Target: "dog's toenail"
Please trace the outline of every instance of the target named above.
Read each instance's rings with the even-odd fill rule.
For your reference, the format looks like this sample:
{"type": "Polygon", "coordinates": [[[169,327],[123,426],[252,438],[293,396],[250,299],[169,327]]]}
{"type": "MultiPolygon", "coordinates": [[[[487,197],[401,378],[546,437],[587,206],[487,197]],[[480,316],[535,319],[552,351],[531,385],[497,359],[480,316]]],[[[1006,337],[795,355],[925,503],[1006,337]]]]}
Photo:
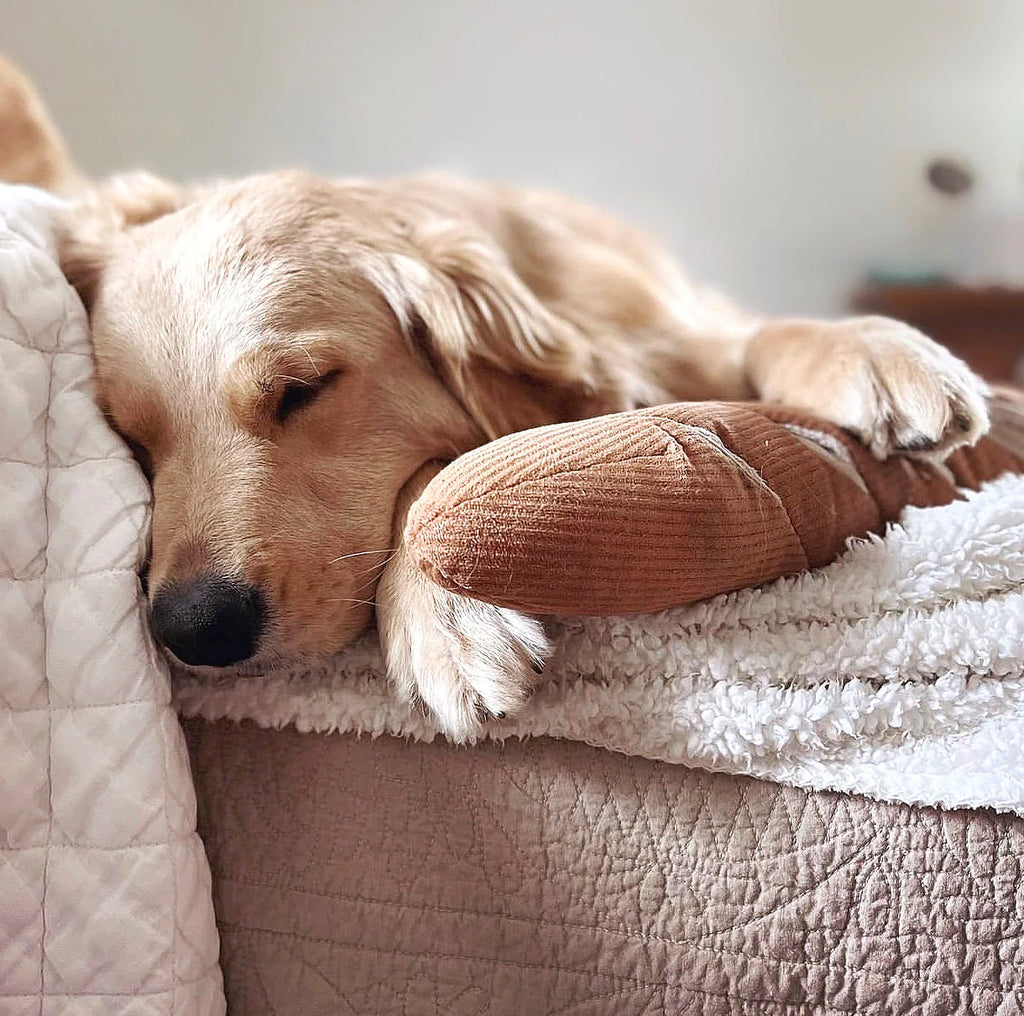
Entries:
{"type": "Polygon", "coordinates": [[[937,442],[923,435],[918,435],[898,445],[897,450],[903,452],[916,452],[929,451],[936,448],[937,442]]]}

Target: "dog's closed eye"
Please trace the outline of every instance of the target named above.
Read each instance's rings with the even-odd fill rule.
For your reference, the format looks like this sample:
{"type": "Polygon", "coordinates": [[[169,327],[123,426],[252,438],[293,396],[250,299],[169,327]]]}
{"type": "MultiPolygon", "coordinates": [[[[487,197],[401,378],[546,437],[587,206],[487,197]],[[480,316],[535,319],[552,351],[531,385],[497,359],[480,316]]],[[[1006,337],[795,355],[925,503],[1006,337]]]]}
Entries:
{"type": "Polygon", "coordinates": [[[275,407],[274,418],[278,424],[283,424],[292,416],[312,403],[339,378],[342,372],[339,368],[327,372],[309,381],[296,380],[285,387],[275,407]]]}
{"type": "Polygon", "coordinates": [[[153,458],[150,452],[142,442],[127,433],[115,420],[108,408],[102,407],[103,416],[107,423],[121,438],[128,446],[133,456],[143,472],[148,482],[152,483],[154,475],[154,467],[153,458]]]}
{"type": "Polygon", "coordinates": [[[141,468],[148,482],[152,484],[155,471],[152,456],[146,447],[134,439],[125,435],[122,435],[129,447],[134,457],[141,468]]]}

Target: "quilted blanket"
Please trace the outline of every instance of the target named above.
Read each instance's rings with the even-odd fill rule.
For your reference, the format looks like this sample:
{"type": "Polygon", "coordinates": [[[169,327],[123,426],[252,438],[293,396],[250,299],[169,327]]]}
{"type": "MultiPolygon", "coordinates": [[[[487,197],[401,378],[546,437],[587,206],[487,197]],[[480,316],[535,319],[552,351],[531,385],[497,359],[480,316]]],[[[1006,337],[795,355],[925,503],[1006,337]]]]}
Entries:
{"type": "Polygon", "coordinates": [[[387,738],[319,737],[234,723],[186,722],[201,805],[201,825],[213,870],[229,1005],[243,1016],[302,1016],[373,1013],[431,1016],[1017,1016],[1024,1014],[1024,818],[983,811],[938,811],[673,766],[545,737],[465,748],[387,738]]]}
{"type": "Polygon", "coordinates": [[[224,1011],[208,864],[196,830],[196,804],[181,730],[171,707],[168,676],[146,633],[137,572],[147,542],[148,489],[136,465],[103,421],[90,395],[91,365],[85,312],[55,262],[52,240],[53,200],[27,188],[0,188],[0,1016],[130,1016],[213,1016],[224,1011]]]}

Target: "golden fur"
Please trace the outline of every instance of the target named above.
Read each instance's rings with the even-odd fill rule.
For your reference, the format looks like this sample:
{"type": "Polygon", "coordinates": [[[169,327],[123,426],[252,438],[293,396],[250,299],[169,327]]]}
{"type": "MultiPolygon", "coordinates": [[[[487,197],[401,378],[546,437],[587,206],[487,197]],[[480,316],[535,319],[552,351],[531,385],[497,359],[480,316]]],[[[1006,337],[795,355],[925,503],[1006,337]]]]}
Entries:
{"type": "Polygon", "coordinates": [[[72,194],[85,187],[85,181],[73,163],[62,138],[53,124],[43,103],[30,81],[15,65],[0,55],[0,181],[36,185],[57,194],[72,194]]]}
{"type": "Polygon", "coordinates": [[[561,196],[436,177],[378,181],[328,180],[288,171],[185,190],[140,174],[97,187],[68,212],[62,262],[91,313],[101,405],[151,469],[154,497],[150,592],[206,574],[224,575],[260,589],[271,618],[251,665],[332,653],[365,629],[376,601],[384,651],[398,688],[425,701],[453,737],[472,736],[487,713],[507,712],[522,702],[546,647],[538,622],[444,593],[417,573],[401,554],[402,511],[436,463],[514,430],[667,400],[758,397],[806,408],[858,432],[879,456],[902,450],[938,455],[978,437],[987,427],[983,385],[959,361],[913,329],[889,319],[763,322],[686,281],[670,257],[636,230],[561,196]],[[297,385],[316,389],[307,405],[297,385]]]}

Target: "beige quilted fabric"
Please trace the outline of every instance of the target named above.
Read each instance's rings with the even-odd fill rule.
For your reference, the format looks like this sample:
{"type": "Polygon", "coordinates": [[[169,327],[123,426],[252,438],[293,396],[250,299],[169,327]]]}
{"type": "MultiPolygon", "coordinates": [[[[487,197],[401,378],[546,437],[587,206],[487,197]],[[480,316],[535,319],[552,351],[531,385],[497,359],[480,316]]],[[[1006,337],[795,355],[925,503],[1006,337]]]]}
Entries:
{"type": "Polygon", "coordinates": [[[211,860],[230,1009],[245,1016],[332,1016],[373,1013],[413,1016],[605,1016],[840,1016],[1011,1016],[1024,1010],[1024,819],[983,812],[952,812],[877,803],[847,795],[807,792],[739,777],[715,775],[545,738],[465,749],[384,738],[325,737],[192,720],[186,725],[200,800],[200,819],[211,860]]]}
{"type": "Polygon", "coordinates": [[[224,1009],[206,858],[195,831],[196,807],[181,730],[171,708],[168,676],[146,633],[136,570],[145,553],[150,494],[136,463],[104,422],[91,396],[92,365],[85,312],[55,263],[48,210],[54,199],[28,189],[0,186],[0,1016],[218,1016],[224,1009]]]}

